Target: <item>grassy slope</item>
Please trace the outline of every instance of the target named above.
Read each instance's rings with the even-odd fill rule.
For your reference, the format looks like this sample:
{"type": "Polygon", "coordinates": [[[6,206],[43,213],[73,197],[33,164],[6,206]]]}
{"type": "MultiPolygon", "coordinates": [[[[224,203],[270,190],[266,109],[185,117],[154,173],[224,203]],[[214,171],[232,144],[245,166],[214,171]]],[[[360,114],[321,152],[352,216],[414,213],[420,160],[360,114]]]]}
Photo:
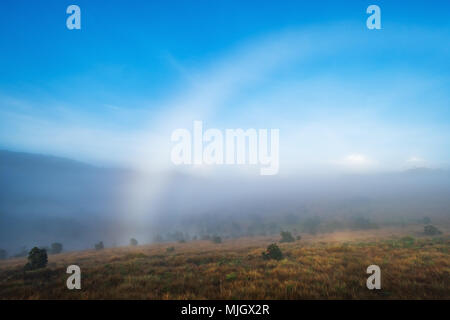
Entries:
{"type": "Polygon", "coordinates": [[[340,232],[317,236],[306,236],[301,240],[294,243],[279,244],[286,258],[280,261],[266,261],[261,258],[261,252],[272,242],[277,241],[278,237],[259,237],[228,240],[221,244],[216,244],[206,241],[197,241],[186,243],[157,244],[133,247],[65,253],[49,257],[49,266],[45,269],[24,273],[22,269],[26,259],[17,259],[0,262],[0,299],[7,299],[173,299],[392,299],[450,299],[450,238],[447,234],[439,238],[416,237],[414,242],[400,239],[403,235],[414,234],[413,230],[400,230],[383,229],[374,231],[340,232]],[[382,290],[369,291],[366,287],[366,267],[372,264],[380,265],[382,273],[382,290]],[[68,290],[65,283],[68,276],[65,271],[69,264],[78,264],[82,271],[82,290],[68,290]],[[166,252],[167,247],[175,246],[175,252],[166,252]]]}

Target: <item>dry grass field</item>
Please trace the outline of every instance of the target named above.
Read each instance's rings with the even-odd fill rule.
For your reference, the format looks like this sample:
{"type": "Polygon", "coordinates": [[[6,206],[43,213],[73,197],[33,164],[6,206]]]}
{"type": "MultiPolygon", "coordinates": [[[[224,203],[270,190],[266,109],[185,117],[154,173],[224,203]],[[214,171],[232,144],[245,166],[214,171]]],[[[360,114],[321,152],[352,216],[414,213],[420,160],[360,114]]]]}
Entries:
{"type": "Polygon", "coordinates": [[[450,299],[450,238],[448,232],[433,238],[420,235],[420,226],[407,229],[396,230],[388,228],[366,231],[338,232],[313,236],[303,234],[301,240],[290,243],[278,243],[284,255],[283,260],[264,260],[261,254],[269,244],[279,241],[279,237],[258,237],[230,239],[218,244],[208,241],[194,241],[186,243],[168,243],[64,253],[50,256],[47,268],[34,271],[22,271],[27,259],[11,259],[0,262],[0,299],[7,299],[450,299]],[[72,264],[80,265],[82,273],[82,290],[68,290],[66,286],[66,267],[72,264]],[[366,286],[366,268],[373,264],[380,266],[382,290],[368,290],[366,286]]]}

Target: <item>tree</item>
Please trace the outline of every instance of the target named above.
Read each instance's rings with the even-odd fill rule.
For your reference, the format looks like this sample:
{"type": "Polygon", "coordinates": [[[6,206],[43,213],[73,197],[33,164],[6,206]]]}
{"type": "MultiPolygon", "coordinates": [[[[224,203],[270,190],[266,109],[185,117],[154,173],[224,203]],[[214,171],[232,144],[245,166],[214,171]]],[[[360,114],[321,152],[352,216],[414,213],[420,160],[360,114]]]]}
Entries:
{"type": "Polygon", "coordinates": [[[3,260],[7,258],[7,251],[3,249],[0,249],[0,260],[3,260]]]}
{"type": "Polygon", "coordinates": [[[269,259],[279,260],[283,259],[283,255],[282,252],[278,246],[274,243],[268,246],[266,251],[261,253],[264,260],[271,260],[269,259]]]}
{"type": "Polygon", "coordinates": [[[138,241],[134,238],[131,238],[130,241],[130,245],[133,246],[137,246],[138,245],[138,241]]]}
{"type": "Polygon", "coordinates": [[[213,236],[212,239],[213,242],[217,244],[221,243],[222,242],[222,238],[219,236],[213,236]]]}
{"type": "Polygon", "coordinates": [[[424,232],[427,236],[428,235],[432,236],[441,234],[442,232],[434,226],[432,225],[428,225],[424,226],[424,232]]]}
{"type": "Polygon", "coordinates": [[[280,241],[281,243],[288,242],[294,242],[295,240],[295,239],[289,231],[281,231],[280,236],[281,234],[281,238],[282,237],[280,241]]]}
{"type": "Polygon", "coordinates": [[[96,250],[100,250],[104,249],[104,245],[102,241],[98,242],[100,243],[95,244],[95,248],[96,250]]]}
{"type": "Polygon", "coordinates": [[[48,261],[47,252],[45,249],[40,249],[37,247],[35,247],[29,252],[28,257],[28,262],[25,266],[26,271],[27,270],[33,270],[41,268],[44,268],[47,264],[48,261]]]}
{"type": "Polygon", "coordinates": [[[50,253],[53,254],[57,254],[61,253],[63,249],[63,245],[60,243],[52,243],[51,246],[50,253]]]}

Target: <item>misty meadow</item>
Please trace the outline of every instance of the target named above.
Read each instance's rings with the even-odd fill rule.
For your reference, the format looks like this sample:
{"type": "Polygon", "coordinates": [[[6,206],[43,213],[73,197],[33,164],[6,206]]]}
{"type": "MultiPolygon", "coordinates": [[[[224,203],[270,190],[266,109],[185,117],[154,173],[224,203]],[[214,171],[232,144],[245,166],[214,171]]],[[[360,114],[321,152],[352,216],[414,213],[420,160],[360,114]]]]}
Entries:
{"type": "MultiPolygon", "coordinates": [[[[142,183],[143,175],[128,169],[98,167],[58,157],[2,151],[1,180],[1,244],[4,253],[0,262],[0,295],[4,298],[55,299],[147,299],[372,299],[436,299],[449,298],[450,230],[449,212],[450,176],[446,170],[414,169],[393,173],[326,176],[278,177],[263,185],[259,182],[260,176],[236,180],[232,177],[204,177],[172,172],[163,191],[142,216],[127,215],[127,208],[119,206],[126,189],[142,183]],[[82,290],[73,292],[65,287],[66,267],[74,264],[80,266],[82,273],[82,290]],[[382,290],[369,291],[366,287],[366,267],[374,264],[380,266],[382,273],[382,290]],[[30,251],[34,246],[47,251],[45,264],[30,269],[30,251]],[[270,251],[274,243],[278,252],[270,251]]],[[[151,175],[144,180],[153,191],[151,175]]]]}
{"type": "Polygon", "coordinates": [[[383,1],[379,3],[329,0],[311,1],[238,1],[234,0],[196,1],[77,0],[72,3],[44,0],[1,0],[0,9],[0,299],[226,299],[450,299],[450,35],[449,2],[439,1],[383,1]]]}

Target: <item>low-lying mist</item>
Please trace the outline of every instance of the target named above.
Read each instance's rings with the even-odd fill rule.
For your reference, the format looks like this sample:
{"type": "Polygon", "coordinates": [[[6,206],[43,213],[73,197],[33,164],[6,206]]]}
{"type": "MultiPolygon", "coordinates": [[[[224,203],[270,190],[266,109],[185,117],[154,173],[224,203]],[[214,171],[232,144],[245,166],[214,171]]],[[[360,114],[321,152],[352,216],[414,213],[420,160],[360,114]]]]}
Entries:
{"type": "Polygon", "coordinates": [[[140,244],[167,241],[188,241],[194,239],[208,239],[216,235],[224,238],[279,234],[281,230],[312,234],[340,230],[370,229],[386,226],[403,226],[413,223],[447,224],[450,217],[450,172],[443,170],[415,169],[402,172],[369,174],[274,176],[229,175],[225,176],[203,175],[192,175],[174,171],[154,175],[137,172],[129,169],[101,168],[65,159],[47,156],[2,151],[0,166],[0,248],[7,250],[9,256],[13,256],[34,246],[47,246],[55,242],[63,243],[64,250],[72,250],[93,248],[95,243],[103,241],[106,247],[127,245],[130,238],[136,238],[140,244]]]}

